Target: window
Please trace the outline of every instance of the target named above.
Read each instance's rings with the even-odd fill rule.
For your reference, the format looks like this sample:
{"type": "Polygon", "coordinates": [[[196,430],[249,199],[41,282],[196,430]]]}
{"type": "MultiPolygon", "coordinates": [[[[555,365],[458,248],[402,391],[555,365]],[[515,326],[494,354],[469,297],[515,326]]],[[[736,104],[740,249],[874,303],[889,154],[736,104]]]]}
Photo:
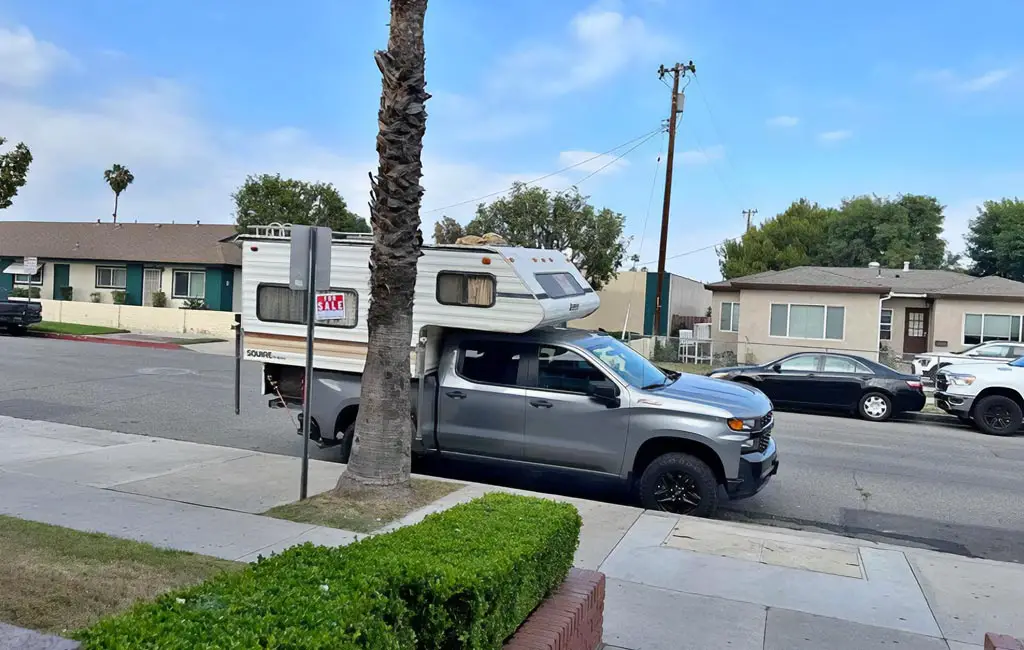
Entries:
{"type": "Polygon", "coordinates": [[[617,339],[610,336],[593,336],[577,341],[577,344],[584,348],[599,359],[604,365],[633,387],[639,388],[666,381],[666,375],[635,350],[617,339]]]}
{"type": "Polygon", "coordinates": [[[721,302],[720,327],[720,331],[727,332],[738,332],[738,328],[740,309],[740,304],[736,302],[721,302]]]}
{"type": "Polygon", "coordinates": [[[991,341],[1006,341],[1021,342],[1021,315],[976,314],[965,314],[964,325],[963,343],[968,345],[991,341]]]}
{"type": "Polygon", "coordinates": [[[173,272],[172,293],[172,298],[179,299],[197,298],[201,299],[205,299],[205,277],[206,275],[204,271],[176,271],[173,272]]]}
{"type": "Polygon", "coordinates": [[[792,357],[787,359],[778,364],[782,371],[816,371],[818,368],[820,355],[814,355],[809,354],[792,357]]]}
{"type": "Polygon", "coordinates": [[[484,341],[480,342],[467,342],[460,345],[459,364],[459,375],[472,382],[510,386],[517,386],[520,364],[522,356],[519,346],[499,342],[484,341]]]}
{"type": "Polygon", "coordinates": [[[43,268],[40,266],[34,275],[18,274],[14,274],[14,284],[43,285],[43,268]]]}
{"type": "Polygon", "coordinates": [[[1008,358],[1013,358],[1013,347],[1009,345],[996,344],[979,347],[966,356],[979,357],[1008,358]]]}
{"type": "Polygon", "coordinates": [[[879,335],[880,340],[891,340],[892,330],[892,325],[893,309],[882,309],[880,314],[879,335]]]}
{"type": "MultiPolygon", "coordinates": [[[[265,322],[275,322],[299,324],[306,324],[306,292],[302,290],[292,290],[287,285],[269,284],[260,284],[257,288],[257,299],[256,310],[258,319],[265,322]]],[[[319,320],[315,323],[319,326],[346,328],[354,328],[358,320],[358,293],[352,290],[331,288],[330,293],[343,293],[345,298],[345,319],[319,320]]]]}
{"type": "Polygon", "coordinates": [[[771,304],[769,331],[771,337],[842,340],[844,336],[845,307],[837,306],[786,304],[771,304]]]}
{"type": "Polygon", "coordinates": [[[539,354],[538,389],[585,394],[591,393],[591,386],[595,384],[606,384],[609,380],[605,375],[588,361],[575,352],[561,348],[546,346],[540,346],[539,354]]]}
{"type": "Polygon", "coordinates": [[[850,358],[830,355],[825,355],[823,368],[824,372],[835,373],[866,374],[874,374],[867,366],[860,362],[850,358]]]}
{"type": "Polygon", "coordinates": [[[491,275],[454,272],[439,272],[437,278],[436,297],[439,304],[456,306],[493,307],[495,300],[495,278],[491,275]]]}
{"type": "Polygon", "coordinates": [[[549,298],[562,298],[576,296],[584,294],[584,290],[574,277],[570,274],[566,272],[560,272],[556,273],[543,273],[535,274],[535,277],[549,298]]]}
{"type": "Polygon", "coordinates": [[[125,289],[126,285],[126,269],[121,267],[96,267],[95,284],[95,288],[125,289]]]}

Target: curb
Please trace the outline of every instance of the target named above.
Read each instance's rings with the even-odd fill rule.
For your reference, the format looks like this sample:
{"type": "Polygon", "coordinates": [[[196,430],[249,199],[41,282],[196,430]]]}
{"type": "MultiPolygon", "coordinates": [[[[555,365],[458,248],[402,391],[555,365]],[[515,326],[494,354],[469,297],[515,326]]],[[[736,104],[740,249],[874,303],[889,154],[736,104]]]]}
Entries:
{"type": "Polygon", "coordinates": [[[930,422],[948,424],[960,424],[960,420],[954,416],[946,414],[927,413],[917,412],[915,413],[903,413],[901,419],[905,419],[911,421],[915,421],[930,422]]]}
{"type": "Polygon", "coordinates": [[[171,343],[144,341],[117,339],[109,339],[98,336],[63,334],[47,332],[33,332],[30,330],[28,334],[35,337],[86,342],[100,343],[116,345],[140,347],[155,349],[179,350],[184,349],[182,345],[171,343]]]}

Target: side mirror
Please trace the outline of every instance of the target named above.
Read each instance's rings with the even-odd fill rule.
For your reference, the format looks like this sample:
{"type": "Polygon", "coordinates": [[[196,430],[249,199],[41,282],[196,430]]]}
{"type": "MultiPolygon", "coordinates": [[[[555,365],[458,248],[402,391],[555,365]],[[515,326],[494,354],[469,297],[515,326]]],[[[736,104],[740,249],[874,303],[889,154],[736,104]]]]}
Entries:
{"type": "Polygon", "coordinates": [[[782,368],[781,364],[775,364],[772,366],[772,370],[776,373],[781,373],[782,369],[782,368]]]}
{"type": "Polygon", "coordinates": [[[595,383],[590,385],[590,396],[595,400],[610,406],[618,407],[620,403],[616,387],[612,382],[603,382],[601,383],[595,383]]]}

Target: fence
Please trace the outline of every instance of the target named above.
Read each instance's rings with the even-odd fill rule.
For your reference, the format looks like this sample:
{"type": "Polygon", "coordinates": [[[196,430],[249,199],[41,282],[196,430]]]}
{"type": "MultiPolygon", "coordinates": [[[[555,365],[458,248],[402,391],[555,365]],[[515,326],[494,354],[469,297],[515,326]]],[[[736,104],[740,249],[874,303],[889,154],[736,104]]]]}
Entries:
{"type": "Polygon", "coordinates": [[[207,334],[218,337],[233,338],[234,312],[165,308],[85,302],[61,301],[43,299],[37,301],[43,306],[43,319],[47,321],[103,326],[140,332],[181,333],[207,334]]]}

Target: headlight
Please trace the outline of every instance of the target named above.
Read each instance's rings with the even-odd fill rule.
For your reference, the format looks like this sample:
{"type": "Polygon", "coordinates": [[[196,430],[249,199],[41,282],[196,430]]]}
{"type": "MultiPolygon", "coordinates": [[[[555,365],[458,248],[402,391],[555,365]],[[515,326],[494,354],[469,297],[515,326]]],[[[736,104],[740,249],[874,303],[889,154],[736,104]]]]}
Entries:
{"type": "Polygon", "coordinates": [[[730,429],[734,431],[752,431],[756,425],[756,419],[748,419],[730,418],[727,422],[730,429]]]}
{"type": "Polygon", "coordinates": [[[725,378],[729,376],[729,372],[713,372],[709,374],[709,378],[721,379],[725,378]]]}
{"type": "Polygon", "coordinates": [[[972,384],[976,381],[976,377],[974,375],[966,374],[958,374],[946,373],[946,377],[951,385],[964,386],[968,386],[972,384]]]}

